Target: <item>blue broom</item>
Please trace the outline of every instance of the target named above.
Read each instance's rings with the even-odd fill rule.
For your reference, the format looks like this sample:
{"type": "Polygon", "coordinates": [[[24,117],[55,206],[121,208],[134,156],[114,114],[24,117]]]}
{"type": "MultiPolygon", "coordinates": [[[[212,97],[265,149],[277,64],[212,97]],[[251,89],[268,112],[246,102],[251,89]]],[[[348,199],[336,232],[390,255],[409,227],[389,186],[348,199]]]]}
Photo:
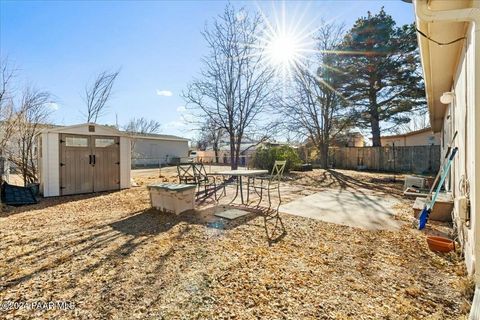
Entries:
{"type": "Polygon", "coordinates": [[[419,224],[418,229],[420,230],[424,229],[428,220],[428,217],[433,207],[440,192],[440,190],[445,180],[450,168],[453,161],[453,159],[456,154],[459,148],[455,147],[452,151],[452,152],[445,167],[440,180],[439,184],[438,184],[434,195],[430,203],[426,204],[423,209],[419,217],[419,224]]]}

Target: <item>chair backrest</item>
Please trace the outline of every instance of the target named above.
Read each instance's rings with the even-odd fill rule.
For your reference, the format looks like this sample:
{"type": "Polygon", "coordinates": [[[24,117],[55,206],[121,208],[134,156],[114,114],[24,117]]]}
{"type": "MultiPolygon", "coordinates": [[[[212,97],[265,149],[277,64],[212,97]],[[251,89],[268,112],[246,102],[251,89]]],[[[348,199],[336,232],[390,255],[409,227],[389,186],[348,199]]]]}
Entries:
{"type": "Polygon", "coordinates": [[[281,160],[283,161],[277,160],[274,163],[274,164],[271,175],[272,177],[272,179],[276,179],[279,180],[282,178],[283,174],[286,164],[286,160],[281,160]]]}
{"type": "Polygon", "coordinates": [[[207,180],[208,180],[207,174],[203,163],[190,163],[184,164],[177,165],[177,170],[179,181],[180,183],[191,184],[198,184],[207,180]]]}
{"type": "Polygon", "coordinates": [[[208,180],[207,172],[203,163],[194,163],[193,166],[194,174],[198,182],[204,181],[208,180]]]}
{"type": "Polygon", "coordinates": [[[190,163],[186,164],[181,164],[177,165],[177,170],[179,181],[179,183],[191,184],[195,183],[196,184],[197,183],[196,179],[195,174],[194,164],[190,163]]]}

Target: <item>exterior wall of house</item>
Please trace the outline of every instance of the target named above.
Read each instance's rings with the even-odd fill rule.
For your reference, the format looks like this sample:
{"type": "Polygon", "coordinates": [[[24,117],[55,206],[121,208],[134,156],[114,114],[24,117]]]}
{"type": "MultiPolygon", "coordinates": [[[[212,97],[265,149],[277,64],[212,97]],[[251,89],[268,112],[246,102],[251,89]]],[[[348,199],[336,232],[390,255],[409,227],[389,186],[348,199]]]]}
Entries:
{"type": "Polygon", "coordinates": [[[183,162],[188,156],[188,141],[178,140],[148,139],[150,138],[135,138],[133,142],[132,159],[132,167],[157,167],[161,164],[167,164],[174,158],[180,158],[183,162]]]}
{"type": "Polygon", "coordinates": [[[381,142],[382,146],[391,146],[394,142],[396,146],[416,146],[433,145],[431,144],[437,145],[441,145],[441,133],[434,133],[430,131],[420,132],[416,134],[408,135],[401,135],[393,137],[382,137],[381,142]]]}
{"type": "Polygon", "coordinates": [[[365,146],[365,142],[363,136],[354,136],[356,137],[352,137],[348,142],[348,147],[363,147],[365,146]]]}
{"type": "Polygon", "coordinates": [[[477,220],[480,213],[480,208],[475,195],[477,187],[475,176],[475,162],[480,162],[480,158],[475,159],[475,150],[480,142],[475,139],[475,126],[480,124],[475,123],[475,112],[480,112],[480,102],[475,101],[475,92],[479,85],[475,86],[475,61],[473,29],[472,24],[467,34],[466,45],[462,51],[457,68],[452,90],[455,94],[454,102],[448,106],[448,110],[444,118],[442,134],[442,148],[444,152],[455,131],[459,132],[453,144],[458,147],[458,153],[453,162],[449,180],[446,184],[446,188],[451,191],[454,198],[465,196],[470,197],[470,206],[471,220],[469,224],[463,224],[459,218],[459,208],[454,207],[454,219],[457,225],[459,240],[462,244],[464,251],[467,270],[471,274],[476,270],[480,261],[476,261],[476,256],[479,248],[478,243],[479,239],[475,239],[475,230],[479,222],[477,220]],[[466,191],[463,186],[465,181],[469,186],[466,191]]]}

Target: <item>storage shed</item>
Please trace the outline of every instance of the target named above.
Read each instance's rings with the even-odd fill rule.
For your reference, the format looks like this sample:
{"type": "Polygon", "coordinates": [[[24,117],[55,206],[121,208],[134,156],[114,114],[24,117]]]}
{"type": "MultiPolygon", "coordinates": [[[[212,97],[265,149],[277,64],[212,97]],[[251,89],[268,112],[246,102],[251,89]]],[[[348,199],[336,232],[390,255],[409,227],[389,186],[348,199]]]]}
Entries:
{"type": "Polygon", "coordinates": [[[130,138],[125,134],[114,128],[90,123],[45,129],[38,134],[37,139],[40,191],[45,197],[78,194],[122,189],[130,187],[131,147],[130,138]]]}

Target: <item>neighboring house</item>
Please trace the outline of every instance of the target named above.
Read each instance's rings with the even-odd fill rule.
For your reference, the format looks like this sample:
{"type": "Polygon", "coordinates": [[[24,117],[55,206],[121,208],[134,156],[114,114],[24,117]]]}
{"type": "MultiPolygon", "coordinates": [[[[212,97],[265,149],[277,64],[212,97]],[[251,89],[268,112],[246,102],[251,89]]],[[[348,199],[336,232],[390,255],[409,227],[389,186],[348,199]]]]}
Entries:
{"type": "MultiPolygon", "coordinates": [[[[257,148],[260,144],[256,143],[252,143],[242,143],[240,147],[240,165],[245,165],[248,161],[248,159],[251,159],[257,148]]],[[[211,146],[202,151],[197,151],[197,160],[206,163],[216,163],[215,152],[211,146]]],[[[225,144],[220,146],[217,153],[218,157],[218,164],[230,164],[230,144],[225,144]]]]}
{"type": "Polygon", "coordinates": [[[337,147],[364,147],[365,145],[365,140],[363,135],[359,132],[349,132],[345,134],[340,134],[335,137],[330,146],[337,147]]]}
{"type": "MultiPolygon", "coordinates": [[[[257,149],[261,147],[272,147],[276,146],[289,145],[285,143],[267,142],[253,142],[249,141],[241,144],[240,147],[240,158],[239,165],[242,166],[248,165],[250,161],[253,157],[257,149]]],[[[216,163],[215,155],[215,151],[211,147],[207,147],[205,151],[197,151],[197,160],[206,163],[216,163]]],[[[218,164],[230,164],[231,161],[230,156],[230,144],[223,144],[219,149],[217,153],[218,155],[218,164]]]]}
{"type": "Polygon", "coordinates": [[[477,287],[470,317],[479,320],[480,298],[479,294],[480,274],[480,80],[480,1],[447,1],[437,0],[423,1],[415,0],[416,26],[425,36],[418,34],[431,125],[433,132],[441,133],[441,145],[444,152],[454,133],[458,132],[454,145],[460,149],[454,161],[446,187],[455,199],[454,218],[459,240],[463,251],[468,272],[474,275],[477,287]]]}
{"type": "Polygon", "coordinates": [[[431,128],[427,128],[423,129],[410,132],[404,134],[385,136],[381,137],[381,145],[384,146],[415,146],[436,145],[440,145],[441,139],[441,133],[439,132],[434,133],[431,128]]]}
{"type": "Polygon", "coordinates": [[[171,135],[155,134],[150,134],[136,135],[130,135],[132,139],[132,168],[151,167],[157,167],[161,165],[174,164],[186,160],[189,154],[189,139],[171,135]]]}

